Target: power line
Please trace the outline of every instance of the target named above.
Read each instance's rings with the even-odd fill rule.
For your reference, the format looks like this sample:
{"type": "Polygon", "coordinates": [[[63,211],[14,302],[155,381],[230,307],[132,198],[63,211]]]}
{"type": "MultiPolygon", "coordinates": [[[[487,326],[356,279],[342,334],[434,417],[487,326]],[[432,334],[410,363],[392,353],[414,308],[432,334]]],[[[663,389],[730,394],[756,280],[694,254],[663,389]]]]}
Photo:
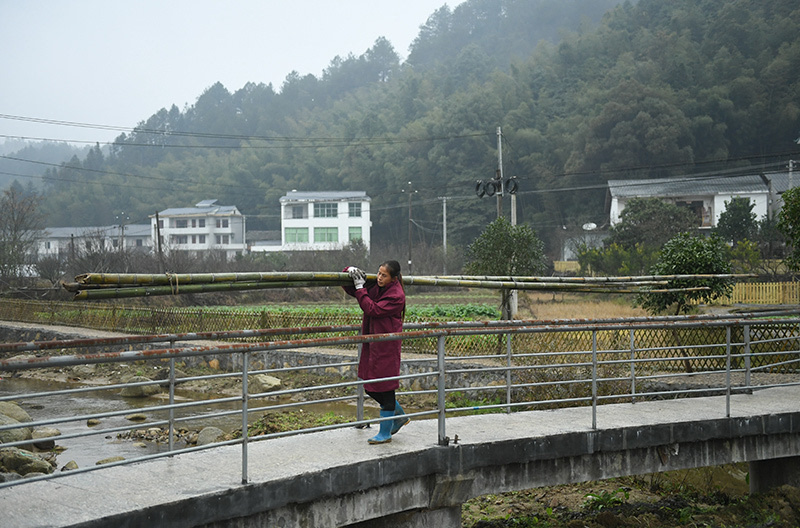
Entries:
{"type": "MultiPolygon", "coordinates": [[[[212,139],[226,139],[244,141],[281,142],[307,148],[335,147],[357,145],[371,145],[404,144],[432,141],[441,141],[486,136],[485,132],[436,137],[394,138],[387,137],[367,138],[325,137],[304,137],[243,135],[239,134],[220,134],[171,130],[148,129],[140,127],[133,128],[108,125],[84,123],[4,114],[0,114],[0,119],[15,120],[70,127],[93,128],[104,130],[114,130],[138,134],[148,134],[167,137],[182,137],[212,139]]],[[[238,146],[224,145],[198,146],[166,144],[115,142],[102,142],[106,145],[181,148],[279,148],[274,146],[269,147],[256,145],[238,146]]],[[[61,141],[79,143],[100,143],[85,140],[77,141],[49,138],[35,138],[42,141],[61,141]]],[[[7,138],[32,139],[24,136],[0,135],[7,138]]]]}

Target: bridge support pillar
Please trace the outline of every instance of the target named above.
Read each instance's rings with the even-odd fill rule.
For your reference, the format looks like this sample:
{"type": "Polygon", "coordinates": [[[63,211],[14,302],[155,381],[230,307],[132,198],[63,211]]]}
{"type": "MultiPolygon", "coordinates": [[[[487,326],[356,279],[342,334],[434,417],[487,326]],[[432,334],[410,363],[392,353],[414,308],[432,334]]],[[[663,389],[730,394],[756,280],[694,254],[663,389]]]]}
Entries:
{"type": "Polygon", "coordinates": [[[762,493],[767,491],[772,488],[787,484],[794,486],[800,486],[800,456],[788,457],[749,462],[749,485],[751,493],[762,493]]]}

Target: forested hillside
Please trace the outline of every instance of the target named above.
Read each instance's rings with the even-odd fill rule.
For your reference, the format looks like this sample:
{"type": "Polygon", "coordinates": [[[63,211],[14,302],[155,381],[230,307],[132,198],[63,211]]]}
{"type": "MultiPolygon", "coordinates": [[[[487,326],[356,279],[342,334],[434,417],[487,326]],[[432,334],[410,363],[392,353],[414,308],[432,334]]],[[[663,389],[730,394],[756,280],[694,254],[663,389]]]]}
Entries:
{"type": "Polygon", "coordinates": [[[47,167],[53,164],[57,165],[74,157],[83,157],[89,151],[87,147],[76,147],[67,143],[46,141],[32,143],[21,140],[6,139],[0,146],[0,155],[6,156],[0,159],[0,189],[6,188],[16,180],[20,185],[33,189],[39,188],[40,177],[47,167]]]}
{"type": "Polygon", "coordinates": [[[798,148],[795,140],[800,134],[800,4],[795,0],[643,0],[621,4],[613,0],[469,0],[453,10],[441,7],[424,23],[403,64],[390,43],[381,37],[364,54],[334,58],[321,76],[290,74],[280,88],[253,82],[232,92],[220,84],[206,88],[191,107],[162,109],[143,121],[133,133],[120,135],[107,153],[96,147],[85,158],[48,171],[45,206],[51,226],[112,224],[115,212],[125,210],[139,223],[156,211],[212,198],[241,208],[251,229],[276,229],[279,225],[278,198],[290,190],[364,190],[373,200],[373,240],[405,240],[408,227],[408,190],[413,190],[414,240],[441,241],[442,209],[440,197],[448,196],[448,241],[455,244],[469,244],[496,215],[495,199],[479,199],[473,192],[475,180],[493,178],[497,164],[497,127],[502,127],[504,175],[519,177],[518,222],[528,222],[546,242],[552,255],[560,239],[589,221],[603,225],[606,180],[712,172],[738,167],[759,170],[782,167],[798,148]]]}

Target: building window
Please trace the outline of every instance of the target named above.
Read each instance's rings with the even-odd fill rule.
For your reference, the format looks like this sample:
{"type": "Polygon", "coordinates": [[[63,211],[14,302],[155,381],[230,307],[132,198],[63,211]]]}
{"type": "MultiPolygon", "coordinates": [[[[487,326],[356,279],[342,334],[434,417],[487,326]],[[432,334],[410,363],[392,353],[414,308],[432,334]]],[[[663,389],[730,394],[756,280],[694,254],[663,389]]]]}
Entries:
{"type": "Polygon", "coordinates": [[[46,243],[45,241],[45,247],[46,249],[50,249],[51,248],[51,244],[48,240],[46,243]]]}
{"type": "Polygon", "coordinates": [[[349,202],[349,217],[362,217],[362,204],[359,202],[349,202]]]}
{"type": "Polygon", "coordinates": [[[136,246],[138,247],[142,247],[143,245],[143,240],[141,239],[136,239],[136,246]]]}
{"type": "Polygon", "coordinates": [[[174,219],[174,223],[173,227],[176,228],[187,228],[188,226],[188,220],[186,219],[174,219]]]}
{"type": "Polygon", "coordinates": [[[191,226],[192,228],[196,228],[197,227],[196,224],[196,219],[192,219],[191,222],[191,226]]]}
{"type": "Polygon", "coordinates": [[[219,228],[228,228],[229,226],[229,221],[226,217],[225,219],[217,219],[216,222],[216,227],[219,228]]]}
{"type": "Polygon", "coordinates": [[[192,235],[191,241],[192,239],[192,244],[197,244],[197,237],[196,235],[192,235]]]}
{"type": "Polygon", "coordinates": [[[338,227],[315,227],[314,230],[314,243],[327,242],[338,242],[338,227]]]}
{"type": "Polygon", "coordinates": [[[202,218],[198,220],[198,227],[201,228],[205,228],[205,219],[202,218]]]}
{"type": "Polygon", "coordinates": [[[291,208],[291,214],[290,218],[295,219],[302,219],[307,217],[307,207],[303,205],[292,205],[291,208]]]}
{"type": "Polygon", "coordinates": [[[297,228],[293,228],[287,227],[284,234],[285,238],[287,244],[294,243],[309,243],[309,231],[307,227],[297,228]]]}
{"type": "Polygon", "coordinates": [[[164,227],[164,221],[160,219],[158,221],[158,227],[159,229],[163,229],[164,227]]]}
{"type": "Polygon", "coordinates": [[[338,216],[338,203],[314,203],[314,217],[319,218],[334,218],[338,216]]]}
{"type": "Polygon", "coordinates": [[[229,235],[216,235],[215,239],[217,245],[225,245],[229,244],[229,235]]]}
{"type": "Polygon", "coordinates": [[[362,227],[352,226],[348,228],[348,240],[350,241],[359,240],[363,240],[362,233],[362,227]]]}
{"type": "Polygon", "coordinates": [[[172,236],[171,237],[171,243],[180,245],[181,244],[188,244],[188,235],[174,235],[172,236]]]}
{"type": "Polygon", "coordinates": [[[205,244],[206,242],[206,235],[199,235],[198,238],[198,242],[201,244],[205,244]]]}

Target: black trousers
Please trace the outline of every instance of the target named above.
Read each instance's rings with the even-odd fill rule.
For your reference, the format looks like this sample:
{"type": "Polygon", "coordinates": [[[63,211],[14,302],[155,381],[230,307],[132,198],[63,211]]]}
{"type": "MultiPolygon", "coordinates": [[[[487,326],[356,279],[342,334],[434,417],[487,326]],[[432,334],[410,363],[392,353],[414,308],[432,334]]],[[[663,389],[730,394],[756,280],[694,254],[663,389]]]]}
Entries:
{"type": "Polygon", "coordinates": [[[394,390],[390,391],[380,392],[365,391],[367,395],[374,399],[380,406],[382,411],[394,411],[395,409],[396,396],[394,390]]]}

